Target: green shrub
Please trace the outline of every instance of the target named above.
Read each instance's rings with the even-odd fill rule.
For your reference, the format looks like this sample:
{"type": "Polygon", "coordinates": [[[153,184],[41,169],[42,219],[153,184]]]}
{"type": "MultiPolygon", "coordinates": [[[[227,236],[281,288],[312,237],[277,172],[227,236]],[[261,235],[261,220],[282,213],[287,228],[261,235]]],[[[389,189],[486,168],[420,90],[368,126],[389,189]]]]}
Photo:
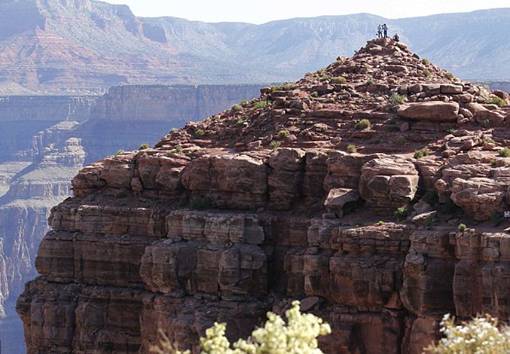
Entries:
{"type": "Polygon", "coordinates": [[[246,120],[243,118],[238,118],[235,122],[236,125],[239,126],[243,126],[245,124],[246,120]]]}
{"type": "Polygon", "coordinates": [[[194,135],[197,137],[202,137],[207,133],[202,129],[197,129],[194,131],[194,135]]]}
{"type": "Polygon", "coordinates": [[[451,80],[451,81],[455,80],[455,76],[451,73],[447,72],[445,75],[447,79],[451,80]]]}
{"type": "Polygon", "coordinates": [[[280,85],[272,87],[271,90],[272,92],[279,91],[286,91],[290,90],[294,88],[294,85],[290,83],[285,83],[280,85]]]}
{"type": "Polygon", "coordinates": [[[422,149],[415,151],[414,156],[415,159],[419,159],[427,156],[431,153],[426,149],[422,149]]]}
{"type": "Polygon", "coordinates": [[[404,103],[405,101],[405,96],[394,93],[390,98],[390,103],[393,105],[399,105],[404,103]]]}
{"type": "Polygon", "coordinates": [[[233,106],[232,105],[232,110],[235,112],[239,112],[243,110],[242,106],[238,104],[237,104],[233,106]]]}
{"type": "Polygon", "coordinates": [[[498,106],[499,107],[503,107],[508,105],[507,101],[495,95],[491,95],[489,99],[487,101],[488,104],[494,104],[498,106]]]}
{"type": "Polygon", "coordinates": [[[407,217],[408,215],[408,209],[405,207],[400,207],[395,210],[394,214],[397,218],[397,219],[401,220],[407,217]]]}
{"type": "Polygon", "coordinates": [[[504,157],[505,158],[510,157],[510,149],[506,147],[502,149],[498,152],[498,154],[500,157],[504,157]]]}
{"type": "Polygon", "coordinates": [[[432,76],[432,74],[430,70],[427,69],[426,68],[423,72],[424,75],[428,78],[432,76]]]}
{"type": "Polygon", "coordinates": [[[331,78],[331,83],[335,84],[339,84],[339,85],[348,83],[347,82],[347,79],[345,77],[341,76],[339,76],[331,78]]]}
{"type": "Polygon", "coordinates": [[[180,145],[176,145],[171,151],[170,149],[170,154],[178,154],[182,153],[182,146],[180,145]]]}
{"type": "Polygon", "coordinates": [[[144,143],[145,144],[140,145],[139,150],[145,150],[150,148],[148,144],[144,143]]]}
{"type": "Polygon", "coordinates": [[[355,129],[359,130],[363,130],[371,128],[371,122],[367,119],[362,119],[355,123],[355,129]]]}
{"type": "Polygon", "coordinates": [[[267,100],[263,100],[261,101],[257,101],[254,105],[255,108],[258,109],[262,109],[268,106],[268,104],[269,104],[267,100]]]}
{"type": "Polygon", "coordinates": [[[352,144],[348,144],[346,150],[347,152],[353,154],[351,153],[355,153],[357,152],[357,148],[356,145],[352,144]]]}
{"type": "Polygon", "coordinates": [[[125,151],[120,149],[115,153],[115,156],[117,156],[125,153],[125,151]]]}
{"type": "Polygon", "coordinates": [[[458,225],[458,231],[461,232],[465,232],[467,228],[468,227],[464,224],[462,223],[458,225]]]}
{"type": "Polygon", "coordinates": [[[277,149],[281,146],[281,142],[277,141],[271,141],[270,143],[270,147],[272,150],[276,150],[277,149]]]}
{"type": "Polygon", "coordinates": [[[376,225],[379,226],[381,226],[385,224],[385,222],[383,221],[378,221],[376,225]]]}
{"type": "Polygon", "coordinates": [[[425,353],[438,354],[501,354],[510,352],[510,329],[507,327],[498,327],[498,320],[489,316],[481,317],[477,317],[468,322],[464,322],[458,325],[455,324],[455,319],[450,317],[450,315],[445,315],[441,323],[441,327],[440,331],[444,337],[437,343],[425,348],[425,353]]]}
{"type": "Polygon", "coordinates": [[[279,131],[278,134],[277,134],[280,139],[285,139],[289,137],[290,135],[289,131],[285,129],[283,129],[279,131]]]}
{"type": "Polygon", "coordinates": [[[429,60],[424,58],[423,60],[422,58],[422,64],[426,65],[430,65],[430,61],[429,60]]]}
{"type": "MultiPolygon", "coordinates": [[[[267,312],[267,320],[263,327],[254,330],[247,339],[241,339],[231,345],[226,336],[226,325],[217,323],[206,331],[205,337],[200,338],[200,354],[270,354],[285,353],[294,354],[298,353],[317,354],[323,353],[318,347],[318,337],[331,333],[331,327],[321,319],[312,314],[303,314],[300,310],[300,305],[298,301],[294,301],[291,308],[285,312],[287,322],[275,313],[267,312]]],[[[155,354],[191,354],[191,351],[179,351],[166,335],[161,333],[161,342],[150,350],[155,354]]]]}

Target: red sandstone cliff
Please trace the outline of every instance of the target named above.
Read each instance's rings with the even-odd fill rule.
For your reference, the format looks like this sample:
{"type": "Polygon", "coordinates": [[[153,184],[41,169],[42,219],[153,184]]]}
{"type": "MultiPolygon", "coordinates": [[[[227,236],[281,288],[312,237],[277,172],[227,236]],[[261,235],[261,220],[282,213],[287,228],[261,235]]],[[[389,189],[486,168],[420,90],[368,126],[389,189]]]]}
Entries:
{"type": "Polygon", "coordinates": [[[246,335],[270,308],[279,312],[293,299],[303,299],[304,310],[319,314],[332,325],[333,333],[322,341],[326,353],[420,353],[422,348],[437,337],[438,320],[447,312],[463,318],[485,311],[506,320],[509,315],[510,236],[504,231],[508,223],[500,216],[509,206],[510,159],[501,150],[510,136],[508,110],[487,102],[502,102],[509,97],[498,91],[499,101],[485,89],[457,79],[410,52],[404,45],[387,40],[371,41],[352,58],[340,58],[330,66],[295,83],[263,90],[261,98],[169,134],[153,149],[115,155],[85,168],[73,180],[74,196],[55,208],[49,221],[52,229],[41,243],[36,265],[41,277],[28,284],[16,307],[24,322],[28,353],[147,353],[161,328],[182,347],[196,347],[198,336],[215,321],[227,321],[231,337],[246,335]],[[459,231],[460,222],[469,226],[459,231]]]}

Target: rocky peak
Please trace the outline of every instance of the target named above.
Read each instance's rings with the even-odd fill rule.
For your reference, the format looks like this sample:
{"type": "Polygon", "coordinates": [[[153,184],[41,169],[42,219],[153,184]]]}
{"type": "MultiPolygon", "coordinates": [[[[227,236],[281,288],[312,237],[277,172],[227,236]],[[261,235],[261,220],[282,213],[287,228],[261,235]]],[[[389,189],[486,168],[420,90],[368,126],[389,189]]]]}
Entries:
{"type": "Polygon", "coordinates": [[[370,41],[351,58],[339,58],[335,63],[296,82],[262,89],[260,98],[236,105],[224,112],[170,133],[155,147],[117,154],[83,168],[72,182],[74,196],[53,209],[49,222],[52,229],[42,241],[36,264],[41,276],[28,284],[16,307],[25,324],[28,352],[148,352],[161,328],[178,347],[197,349],[198,338],[214,321],[226,321],[233,340],[251,331],[268,310],[283,311],[293,299],[302,299],[306,311],[313,311],[331,324],[333,333],[320,344],[325,353],[418,353],[439,335],[437,326],[445,312],[464,318],[484,312],[505,320],[509,317],[510,239],[505,211],[510,210],[510,168],[508,94],[461,81],[414,54],[401,43],[386,39],[370,41]],[[59,317],[44,315],[59,312],[59,317]]]}
{"type": "MultiPolygon", "coordinates": [[[[489,104],[498,101],[485,88],[464,82],[411,52],[405,44],[389,39],[376,39],[369,42],[351,58],[339,57],[336,62],[317,72],[306,74],[304,78],[296,82],[263,89],[260,99],[236,105],[231,109],[199,123],[189,123],[184,130],[171,133],[157,146],[164,149],[190,146],[235,148],[240,151],[269,148],[273,146],[337,148],[344,149],[349,145],[356,145],[359,151],[411,152],[429,142],[433,143],[445,136],[441,130],[454,129],[461,126],[468,129],[479,129],[480,122],[491,127],[500,124],[507,114],[506,110],[489,104]],[[410,128],[410,124],[428,131],[418,135],[410,128]]],[[[506,99],[503,93],[502,103],[506,99]]]]}

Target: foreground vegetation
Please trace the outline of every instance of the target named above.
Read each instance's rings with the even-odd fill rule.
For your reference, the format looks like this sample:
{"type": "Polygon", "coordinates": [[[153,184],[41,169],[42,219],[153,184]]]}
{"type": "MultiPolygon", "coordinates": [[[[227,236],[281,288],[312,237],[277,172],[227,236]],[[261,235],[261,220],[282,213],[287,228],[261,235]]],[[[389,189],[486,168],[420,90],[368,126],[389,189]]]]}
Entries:
{"type": "MultiPolygon", "coordinates": [[[[271,312],[267,314],[268,319],[263,327],[254,330],[248,339],[241,339],[231,345],[225,335],[226,331],[226,325],[217,323],[206,331],[206,336],[200,339],[201,354],[320,354],[324,353],[318,347],[318,337],[331,333],[330,326],[321,319],[312,314],[303,314],[300,310],[300,303],[296,300],[286,314],[287,322],[279,316],[271,312]]],[[[192,352],[178,350],[166,336],[162,335],[163,339],[157,347],[151,348],[155,354],[188,354],[192,352]]]]}
{"type": "Polygon", "coordinates": [[[497,354],[510,353],[510,327],[498,327],[498,321],[490,316],[478,317],[470,321],[456,325],[453,318],[446,314],[441,323],[441,331],[444,337],[438,343],[427,348],[425,353],[438,354],[497,354]]]}

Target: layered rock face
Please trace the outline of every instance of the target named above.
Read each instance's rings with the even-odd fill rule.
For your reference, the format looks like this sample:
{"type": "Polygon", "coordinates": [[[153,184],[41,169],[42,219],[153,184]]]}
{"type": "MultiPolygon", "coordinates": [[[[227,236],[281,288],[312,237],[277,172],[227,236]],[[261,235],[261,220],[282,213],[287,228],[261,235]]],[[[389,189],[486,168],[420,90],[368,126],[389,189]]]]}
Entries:
{"type": "Polygon", "coordinates": [[[263,89],[261,97],[169,134],[153,149],[118,154],[85,167],[72,181],[74,196],[53,209],[49,221],[51,229],[41,243],[36,263],[40,276],[27,285],[16,306],[24,324],[28,353],[147,353],[161,329],[182,348],[198,349],[198,337],[216,321],[227,322],[231,338],[247,335],[263,319],[267,310],[282,312],[294,298],[302,300],[303,309],[318,314],[331,324],[333,332],[320,345],[326,353],[418,353],[439,335],[438,324],[445,312],[464,318],[486,312],[505,320],[508,316],[507,248],[510,243],[503,214],[509,208],[507,151],[502,149],[510,137],[507,109],[501,106],[509,97],[461,81],[410,52],[405,45],[389,40],[374,40],[359,50],[353,58],[339,58],[335,63],[293,84],[263,89]]]}
{"type": "Polygon", "coordinates": [[[113,88],[103,97],[78,97],[40,96],[0,97],[0,120],[3,128],[0,134],[0,337],[3,351],[13,354],[20,354],[24,352],[21,326],[11,317],[16,317],[14,305],[26,281],[36,276],[34,261],[40,241],[48,230],[47,221],[51,208],[70,196],[70,181],[86,161],[93,161],[113,153],[122,148],[134,149],[145,143],[155,143],[168,128],[180,126],[184,120],[200,119],[199,113],[205,115],[224,109],[237,101],[255,96],[260,87],[246,85],[232,86],[157,86],[144,86],[113,88]]]}

